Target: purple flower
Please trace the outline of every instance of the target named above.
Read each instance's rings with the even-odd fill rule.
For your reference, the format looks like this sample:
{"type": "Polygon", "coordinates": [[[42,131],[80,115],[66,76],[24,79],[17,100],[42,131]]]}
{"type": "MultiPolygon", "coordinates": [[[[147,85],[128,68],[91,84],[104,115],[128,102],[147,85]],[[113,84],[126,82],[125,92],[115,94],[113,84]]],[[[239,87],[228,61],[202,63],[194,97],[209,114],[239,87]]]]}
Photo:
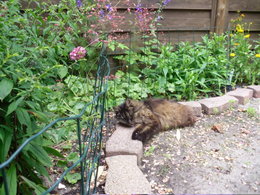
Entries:
{"type": "Polygon", "coordinates": [[[70,51],[70,59],[73,60],[77,60],[81,59],[85,57],[87,51],[86,50],[84,47],[78,46],[76,49],[75,47],[71,53],[70,51]]]}
{"type": "Polygon", "coordinates": [[[162,4],[165,6],[172,0],[164,0],[162,4]]]}
{"type": "Polygon", "coordinates": [[[162,20],[164,18],[162,16],[158,16],[156,20],[157,21],[162,20]]]}
{"type": "Polygon", "coordinates": [[[142,12],[144,10],[140,7],[143,6],[141,4],[137,4],[136,7],[136,12],[142,12]]]}
{"type": "Polygon", "coordinates": [[[77,7],[81,7],[82,5],[82,1],[80,0],[76,0],[77,7]]]}
{"type": "Polygon", "coordinates": [[[101,10],[100,9],[99,14],[102,18],[106,15],[105,14],[104,10],[101,10]]]}
{"type": "Polygon", "coordinates": [[[111,4],[107,4],[106,7],[106,8],[108,12],[112,11],[111,4]]]}

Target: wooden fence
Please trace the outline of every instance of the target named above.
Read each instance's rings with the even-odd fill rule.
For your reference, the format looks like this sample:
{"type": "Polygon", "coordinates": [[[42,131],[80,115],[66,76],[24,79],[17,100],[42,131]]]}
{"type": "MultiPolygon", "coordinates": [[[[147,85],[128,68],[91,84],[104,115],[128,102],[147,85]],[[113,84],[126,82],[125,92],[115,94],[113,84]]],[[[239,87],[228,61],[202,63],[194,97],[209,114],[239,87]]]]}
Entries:
{"type": "MultiPolygon", "coordinates": [[[[158,33],[162,39],[167,39],[172,42],[187,41],[200,41],[202,36],[211,32],[221,33],[227,30],[230,25],[230,21],[238,16],[238,12],[245,14],[244,22],[252,22],[250,30],[251,38],[258,39],[260,31],[260,0],[171,0],[162,12],[163,20],[160,21],[161,25],[158,31],[158,33]]],[[[123,3],[123,0],[109,0],[114,3],[118,9],[122,14],[127,14],[127,5],[123,3]]],[[[162,1],[160,0],[142,0],[141,2],[143,7],[157,8],[153,6],[162,1]]],[[[126,21],[126,25],[123,26],[123,34],[132,31],[131,26],[127,25],[130,24],[126,21]]],[[[38,0],[39,2],[44,1],[56,4],[61,0],[38,0]]],[[[33,6],[28,4],[28,1],[24,0],[21,0],[23,7],[33,6]]],[[[132,16],[130,15],[125,18],[132,20],[132,16]]],[[[132,0],[130,1],[138,3],[140,0],[132,0]]],[[[88,0],[82,0],[83,2],[88,0]]]]}
{"type": "MultiPolygon", "coordinates": [[[[171,42],[188,41],[200,41],[202,36],[211,32],[222,33],[229,29],[231,25],[231,20],[236,18],[238,15],[243,13],[245,15],[244,20],[246,22],[252,22],[250,29],[251,38],[255,39],[259,38],[260,28],[260,0],[171,0],[162,12],[163,19],[160,23],[162,24],[158,30],[159,34],[161,32],[165,38],[170,38],[171,42]]],[[[150,8],[154,8],[154,4],[161,2],[160,0],[142,0],[142,6],[150,8]]],[[[123,4],[118,4],[117,6],[119,11],[126,13],[127,6],[123,4]]],[[[127,32],[131,29],[130,26],[124,27],[124,31],[127,32]]],[[[132,16],[129,16],[130,21],[132,16]]]]}

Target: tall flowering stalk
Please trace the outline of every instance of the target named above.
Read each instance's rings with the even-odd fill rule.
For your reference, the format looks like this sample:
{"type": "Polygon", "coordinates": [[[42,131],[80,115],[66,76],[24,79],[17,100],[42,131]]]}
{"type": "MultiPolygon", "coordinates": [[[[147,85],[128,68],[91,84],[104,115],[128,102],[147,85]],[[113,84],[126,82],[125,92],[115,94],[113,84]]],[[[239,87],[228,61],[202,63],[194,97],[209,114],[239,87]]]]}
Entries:
{"type": "MultiPolygon", "coordinates": [[[[257,83],[258,78],[260,78],[259,63],[260,65],[259,60],[257,57],[257,52],[259,52],[259,47],[257,46],[253,49],[252,40],[250,40],[250,31],[249,31],[251,23],[245,23],[243,20],[245,16],[244,14],[240,14],[238,17],[233,20],[232,19],[233,27],[233,34],[230,35],[231,39],[230,60],[231,67],[236,74],[234,75],[234,79],[235,83],[243,84],[244,83],[248,83],[253,84],[257,83]]],[[[254,45],[259,45],[257,43],[254,45]]]]}
{"type": "Polygon", "coordinates": [[[109,37],[116,40],[119,36],[113,36],[114,33],[122,32],[129,29],[123,29],[126,27],[133,27],[134,25],[136,31],[143,32],[148,32],[155,29],[157,24],[162,18],[160,15],[160,13],[165,5],[166,7],[171,0],[162,0],[160,6],[154,5],[149,6],[145,5],[140,2],[136,4],[135,2],[129,0],[119,1],[116,4],[115,1],[105,0],[94,0],[95,5],[90,10],[86,11],[86,16],[91,22],[91,27],[88,32],[90,36],[91,35],[95,37],[100,37],[104,33],[108,32],[113,35],[109,37]],[[119,3],[127,7],[126,11],[118,10],[117,7],[119,3]],[[133,18],[132,21],[129,17],[133,18]]]}

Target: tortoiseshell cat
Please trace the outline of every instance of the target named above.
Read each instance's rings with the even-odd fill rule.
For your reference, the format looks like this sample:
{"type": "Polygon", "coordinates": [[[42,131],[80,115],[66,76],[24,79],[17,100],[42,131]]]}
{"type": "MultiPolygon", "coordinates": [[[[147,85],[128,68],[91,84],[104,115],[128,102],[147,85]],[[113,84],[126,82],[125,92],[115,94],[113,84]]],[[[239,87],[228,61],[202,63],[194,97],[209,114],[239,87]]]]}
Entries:
{"type": "Polygon", "coordinates": [[[143,101],[131,100],[127,100],[122,104],[116,107],[115,111],[117,120],[120,124],[131,127],[135,126],[136,128],[132,136],[132,139],[139,140],[145,142],[155,134],[159,132],[179,127],[190,126],[194,124],[196,120],[195,116],[193,114],[191,107],[187,106],[174,102],[162,99],[149,99],[143,101]]]}

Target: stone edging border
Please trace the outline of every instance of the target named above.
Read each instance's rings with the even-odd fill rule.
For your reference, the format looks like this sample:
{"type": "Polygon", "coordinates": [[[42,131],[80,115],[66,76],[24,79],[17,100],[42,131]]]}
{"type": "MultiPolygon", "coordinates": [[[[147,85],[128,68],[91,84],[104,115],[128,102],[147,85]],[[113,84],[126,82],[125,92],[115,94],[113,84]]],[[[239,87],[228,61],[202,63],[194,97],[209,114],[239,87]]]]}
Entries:
{"type": "MultiPolygon", "coordinates": [[[[151,187],[148,181],[139,168],[138,165],[141,165],[141,159],[143,156],[143,146],[142,142],[135,140],[131,139],[134,128],[126,128],[121,126],[117,126],[115,131],[109,139],[106,144],[106,161],[108,165],[108,172],[106,180],[105,189],[105,194],[151,194],[151,187]]],[[[186,102],[178,102],[180,103],[191,106],[193,109],[196,116],[201,116],[203,111],[206,114],[219,114],[231,108],[234,108],[238,106],[238,104],[245,104],[253,97],[260,98],[260,85],[253,85],[246,88],[239,88],[233,91],[231,91],[222,96],[202,99],[202,100],[186,102]]]]}

